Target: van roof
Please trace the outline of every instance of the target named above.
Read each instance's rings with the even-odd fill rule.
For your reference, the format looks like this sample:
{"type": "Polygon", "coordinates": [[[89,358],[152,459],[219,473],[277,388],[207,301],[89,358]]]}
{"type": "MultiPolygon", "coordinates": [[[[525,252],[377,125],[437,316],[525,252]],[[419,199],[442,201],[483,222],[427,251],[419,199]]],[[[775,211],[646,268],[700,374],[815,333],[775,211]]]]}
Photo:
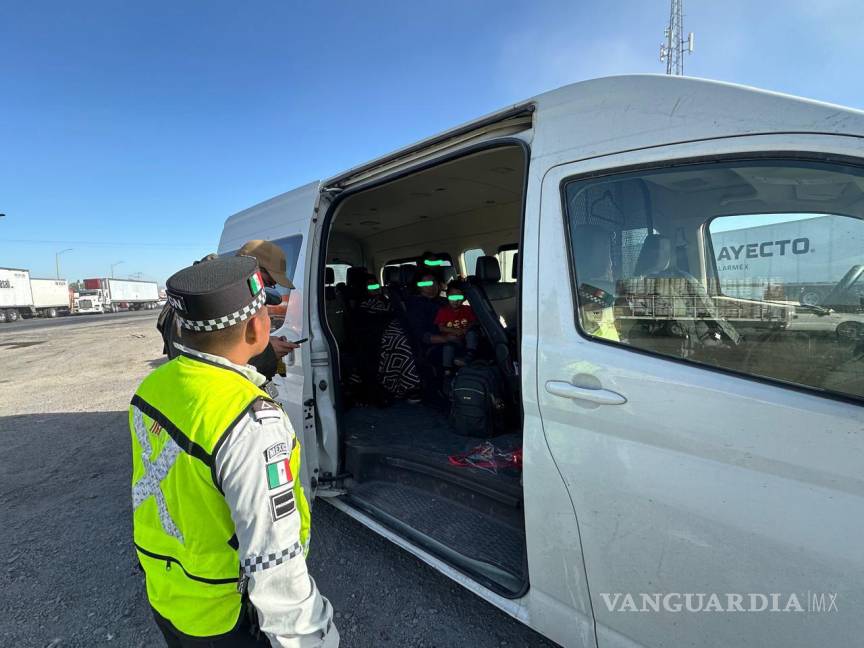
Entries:
{"type": "Polygon", "coordinates": [[[575,83],[553,90],[458,126],[341,173],[325,181],[324,186],[337,185],[349,178],[477,128],[517,115],[535,111],[536,118],[533,148],[546,154],[575,149],[574,160],[611,154],[629,150],[704,139],[766,133],[807,133],[838,134],[864,137],[864,111],[741,85],[698,78],[652,74],[640,74],[600,78],[575,83]]]}
{"type": "Polygon", "coordinates": [[[470,121],[347,170],[321,183],[315,182],[274,197],[230,216],[225,223],[219,251],[242,244],[251,234],[246,222],[255,221],[255,237],[273,238],[281,234],[288,210],[289,218],[296,212],[290,208],[313,200],[320,186],[344,185],[370,177],[379,169],[400,167],[400,160],[408,160],[424,151],[476,132],[513,125],[510,131],[533,126],[532,149],[547,156],[565,152],[572,161],[638,149],[691,141],[765,133],[834,134],[864,138],[864,111],[736,84],[689,77],[649,74],[599,78],[571,84],[470,121]]]}

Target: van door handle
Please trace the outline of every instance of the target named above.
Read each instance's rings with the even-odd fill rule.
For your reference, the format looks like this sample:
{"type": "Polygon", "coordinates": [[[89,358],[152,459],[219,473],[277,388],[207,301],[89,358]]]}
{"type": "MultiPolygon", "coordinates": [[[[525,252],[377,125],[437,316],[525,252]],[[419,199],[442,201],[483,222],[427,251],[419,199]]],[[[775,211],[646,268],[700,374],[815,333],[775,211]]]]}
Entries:
{"type": "Polygon", "coordinates": [[[622,395],[610,390],[578,387],[569,382],[563,381],[546,381],[545,386],[547,392],[554,395],[575,400],[582,400],[605,405],[618,405],[626,403],[627,399],[622,395]]]}

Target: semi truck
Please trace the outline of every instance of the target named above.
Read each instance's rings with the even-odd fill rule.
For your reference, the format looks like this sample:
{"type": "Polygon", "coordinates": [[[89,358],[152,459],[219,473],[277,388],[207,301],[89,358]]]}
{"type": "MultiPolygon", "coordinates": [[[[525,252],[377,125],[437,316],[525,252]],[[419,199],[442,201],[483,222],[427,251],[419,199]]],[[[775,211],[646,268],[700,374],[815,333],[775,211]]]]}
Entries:
{"type": "Polygon", "coordinates": [[[135,310],[153,309],[157,307],[160,296],[156,282],[107,278],[92,278],[83,280],[83,286],[73,296],[73,312],[77,314],[94,313],[116,312],[122,309],[135,310]]]}
{"type": "Polygon", "coordinates": [[[70,312],[70,295],[67,281],[62,279],[51,279],[31,278],[29,270],[14,268],[0,268],[0,322],[11,322],[23,317],[56,317],[70,312]]]}

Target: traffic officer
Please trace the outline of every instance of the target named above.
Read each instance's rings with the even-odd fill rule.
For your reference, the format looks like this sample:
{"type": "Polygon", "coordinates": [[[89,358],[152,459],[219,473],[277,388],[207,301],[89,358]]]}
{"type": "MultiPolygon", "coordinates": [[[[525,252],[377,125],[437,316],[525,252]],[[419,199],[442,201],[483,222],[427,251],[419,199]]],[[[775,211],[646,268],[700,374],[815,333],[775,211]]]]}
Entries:
{"type": "Polygon", "coordinates": [[[203,646],[337,647],[339,640],[330,603],[319,593],[305,563],[309,540],[309,509],[300,480],[300,446],[287,417],[260,387],[266,380],[247,362],[269,344],[270,325],[262,276],[253,257],[239,256],[219,258],[182,269],[167,280],[167,296],[183,329],[181,355],[158,368],[143,381],[132,399],[129,416],[133,457],[132,487],[134,542],[146,579],[146,591],[156,622],[170,647],[203,646]]]}

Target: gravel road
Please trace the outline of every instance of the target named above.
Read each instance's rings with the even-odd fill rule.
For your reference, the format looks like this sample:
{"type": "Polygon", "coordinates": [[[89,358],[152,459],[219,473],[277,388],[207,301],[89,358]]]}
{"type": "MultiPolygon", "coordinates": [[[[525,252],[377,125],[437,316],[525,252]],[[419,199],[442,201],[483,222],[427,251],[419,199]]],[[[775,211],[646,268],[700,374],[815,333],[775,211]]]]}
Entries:
{"type": "MultiPolygon", "coordinates": [[[[86,319],[50,320],[63,323],[62,328],[0,329],[0,440],[0,507],[3,523],[0,527],[0,645],[21,648],[89,648],[95,646],[147,647],[164,645],[150,617],[131,545],[130,474],[130,444],[125,412],[129,398],[144,375],[160,363],[161,340],[154,330],[156,311],[86,319]]],[[[532,631],[450,581],[399,548],[320,501],[314,507],[310,569],[323,593],[333,602],[344,647],[521,646],[553,646],[532,631]]]]}

